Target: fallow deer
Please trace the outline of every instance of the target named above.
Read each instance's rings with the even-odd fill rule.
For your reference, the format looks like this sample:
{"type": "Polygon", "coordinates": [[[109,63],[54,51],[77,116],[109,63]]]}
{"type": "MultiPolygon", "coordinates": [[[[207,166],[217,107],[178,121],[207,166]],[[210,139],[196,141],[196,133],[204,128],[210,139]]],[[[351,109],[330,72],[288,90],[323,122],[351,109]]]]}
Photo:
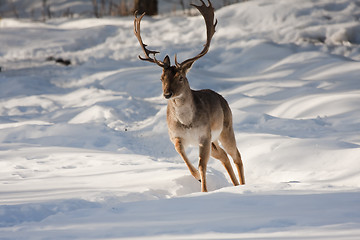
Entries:
{"type": "Polygon", "coordinates": [[[163,95],[168,101],[167,110],[167,122],[170,139],[174,145],[176,150],[185,162],[191,173],[197,180],[201,182],[201,191],[207,192],[206,175],[206,171],[207,165],[210,155],[216,159],[220,160],[226,169],[234,185],[240,185],[235,175],[228,157],[227,153],[232,157],[239,174],[240,180],[240,184],[245,184],[243,165],[241,157],[237,147],[233,128],[232,115],[231,111],[227,102],[221,95],[211,90],[201,90],[197,91],[190,88],[186,75],[196,60],[202,57],[208,52],[211,40],[215,32],[215,28],[217,24],[217,19],[214,24],[214,9],[210,1],[208,6],[201,0],[202,4],[201,6],[190,4],[199,10],[205,21],[207,33],[207,40],[202,51],[196,56],[179,63],[178,62],[175,54],[175,66],[171,66],[169,56],[166,56],[163,61],[157,60],[155,56],[159,52],[146,49],[147,45],[143,43],[140,33],[140,23],[145,13],[138,17],[135,11],[134,30],[135,34],[146,57],[138,56],[142,60],[154,63],[161,67],[164,70],[161,76],[163,95]],[[185,149],[189,145],[199,145],[199,164],[198,171],[191,163],[186,154],[185,149]],[[219,142],[221,143],[223,148],[221,148],[219,142]]]}

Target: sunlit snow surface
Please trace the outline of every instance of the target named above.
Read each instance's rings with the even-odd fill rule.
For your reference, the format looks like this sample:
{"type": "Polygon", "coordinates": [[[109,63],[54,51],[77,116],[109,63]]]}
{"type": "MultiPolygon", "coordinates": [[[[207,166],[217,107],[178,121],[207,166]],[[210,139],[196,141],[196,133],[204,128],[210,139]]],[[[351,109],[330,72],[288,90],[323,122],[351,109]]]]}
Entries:
{"type": "MultiPolygon", "coordinates": [[[[360,233],[360,2],[351,0],[290,1],[268,0],[258,1],[254,0],[220,9],[215,13],[219,22],[209,53],[195,64],[187,76],[193,89],[210,88],[222,94],[232,107],[237,144],[243,158],[247,185],[234,188],[222,165],[217,160],[210,160],[207,174],[210,193],[200,193],[200,184],[194,179],[168,139],[166,123],[166,100],[162,98],[159,67],[136,59],[142,52],[133,33],[133,18],[77,19],[56,19],[44,23],[6,19],[0,20],[0,150],[0,239],[283,239],[358,239],[360,233]],[[45,60],[50,56],[70,59],[73,64],[67,67],[45,60]]],[[[200,52],[205,39],[205,29],[202,17],[158,17],[153,19],[145,17],[142,23],[143,40],[152,49],[162,51],[158,58],[177,53],[181,61],[200,52]]],[[[198,149],[187,151],[196,166],[198,149]]]]}

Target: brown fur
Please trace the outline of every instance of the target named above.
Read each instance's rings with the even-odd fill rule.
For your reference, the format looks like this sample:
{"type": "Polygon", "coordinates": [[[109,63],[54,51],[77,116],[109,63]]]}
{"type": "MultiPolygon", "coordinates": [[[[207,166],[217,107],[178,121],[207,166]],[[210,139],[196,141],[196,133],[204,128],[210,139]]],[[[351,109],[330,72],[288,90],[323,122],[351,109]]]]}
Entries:
{"type": "Polygon", "coordinates": [[[239,185],[226,152],[232,157],[237,168],[240,179],[240,184],[245,184],[244,172],[241,157],[237,147],[232,125],[232,114],[227,102],[221,95],[211,90],[203,90],[197,91],[191,90],[184,72],[180,70],[175,70],[177,74],[170,74],[164,69],[162,77],[163,92],[165,94],[171,91],[173,96],[168,100],[167,115],[167,121],[170,139],[173,143],[177,151],[183,159],[194,177],[201,182],[201,187],[202,191],[207,191],[206,180],[206,166],[210,156],[220,160],[226,169],[234,185],[239,185]],[[185,149],[189,145],[199,145],[199,171],[194,167],[186,156],[185,149]],[[224,149],[220,147],[219,142],[221,143],[224,149]]]}

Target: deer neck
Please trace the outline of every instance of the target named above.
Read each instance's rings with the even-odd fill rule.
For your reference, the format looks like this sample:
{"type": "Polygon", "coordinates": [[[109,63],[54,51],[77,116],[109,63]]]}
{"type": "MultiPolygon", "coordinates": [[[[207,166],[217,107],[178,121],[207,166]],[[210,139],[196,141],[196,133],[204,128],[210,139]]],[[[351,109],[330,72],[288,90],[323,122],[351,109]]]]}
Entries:
{"type": "Polygon", "coordinates": [[[187,127],[191,127],[191,123],[192,124],[195,111],[195,106],[193,98],[192,90],[188,86],[183,92],[183,93],[176,97],[168,101],[168,107],[173,118],[174,118],[179,122],[185,126],[187,127]]]}

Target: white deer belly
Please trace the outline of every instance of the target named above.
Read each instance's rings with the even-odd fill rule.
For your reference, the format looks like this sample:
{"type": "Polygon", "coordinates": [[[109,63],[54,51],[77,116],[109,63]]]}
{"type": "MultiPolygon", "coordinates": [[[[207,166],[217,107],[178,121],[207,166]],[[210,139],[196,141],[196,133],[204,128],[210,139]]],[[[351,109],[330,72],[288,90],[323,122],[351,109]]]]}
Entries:
{"type": "MultiPolygon", "coordinates": [[[[184,146],[198,146],[201,140],[202,139],[206,138],[207,134],[206,130],[201,128],[187,128],[185,129],[178,129],[178,131],[172,132],[170,132],[170,135],[171,139],[179,138],[182,139],[184,146]]],[[[218,139],[222,130],[223,129],[214,129],[211,133],[211,142],[212,142],[218,139]]]]}
{"type": "Polygon", "coordinates": [[[222,129],[216,129],[212,131],[211,134],[211,142],[212,142],[218,139],[221,133],[222,129]]]}

